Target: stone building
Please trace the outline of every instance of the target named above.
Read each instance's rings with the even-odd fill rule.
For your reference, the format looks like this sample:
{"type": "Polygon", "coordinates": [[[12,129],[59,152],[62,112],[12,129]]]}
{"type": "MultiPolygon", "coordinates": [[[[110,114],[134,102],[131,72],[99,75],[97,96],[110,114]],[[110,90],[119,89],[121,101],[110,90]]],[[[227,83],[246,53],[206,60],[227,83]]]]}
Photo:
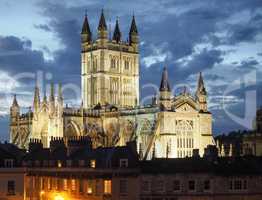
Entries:
{"type": "Polygon", "coordinates": [[[22,115],[15,95],[10,111],[10,141],[22,148],[28,148],[29,139],[40,139],[46,148],[53,137],[60,137],[69,138],[75,136],[91,136],[93,147],[102,147],[123,146],[129,141],[137,141],[137,150],[141,159],[161,158],[166,157],[171,158],[192,156],[193,149],[199,149],[201,157],[207,145],[214,144],[212,133],[212,114],[208,111],[207,100],[207,93],[202,74],[199,75],[196,92],[192,95],[185,91],[179,94],[172,94],[168,78],[168,73],[165,67],[163,71],[158,94],[149,106],[139,106],[139,36],[134,15],[130,27],[128,41],[123,41],[118,21],[116,23],[113,37],[109,39],[106,21],[102,10],[97,31],[97,39],[92,34],[89,25],[87,16],[85,16],[81,34],[82,44],[82,75],[82,105],[77,108],[64,107],[62,89],[60,85],[56,96],[54,86],[51,85],[49,98],[45,94],[41,100],[39,89],[36,84],[32,109],[22,115]]]}
{"type": "MultiPolygon", "coordinates": [[[[202,159],[196,152],[192,158],[174,158],[176,159],[157,158],[152,160],[140,161],[136,150],[135,143],[130,143],[126,146],[118,147],[112,147],[92,149],[89,138],[70,139],[66,148],[62,139],[55,139],[51,141],[50,149],[43,148],[42,144],[38,140],[31,143],[29,151],[23,162],[23,166],[27,168],[27,172],[25,185],[25,200],[38,199],[44,200],[51,199],[73,199],[77,200],[88,199],[100,200],[104,199],[125,200],[133,199],[144,200],[212,200],[240,200],[244,199],[253,200],[260,200],[262,197],[262,182],[261,157],[239,157],[235,158],[223,157],[218,157],[217,152],[206,149],[206,153],[202,159]]],[[[209,146],[210,149],[217,149],[213,146],[209,146]]]]}
{"type": "Polygon", "coordinates": [[[3,200],[24,200],[25,182],[26,170],[22,166],[22,160],[26,153],[25,151],[20,149],[16,146],[12,144],[6,143],[0,143],[0,199],[3,200]]]}

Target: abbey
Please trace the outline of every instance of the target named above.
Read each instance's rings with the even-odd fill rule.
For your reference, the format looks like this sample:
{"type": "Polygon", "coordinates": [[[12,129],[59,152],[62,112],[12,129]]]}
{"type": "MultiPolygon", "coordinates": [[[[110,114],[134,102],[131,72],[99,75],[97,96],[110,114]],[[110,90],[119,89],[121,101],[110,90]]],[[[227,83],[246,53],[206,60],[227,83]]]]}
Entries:
{"type": "Polygon", "coordinates": [[[129,37],[127,41],[123,41],[118,21],[116,21],[113,37],[109,38],[106,21],[102,10],[97,31],[97,37],[93,36],[90,29],[87,16],[85,16],[81,34],[82,45],[81,60],[82,104],[78,108],[64,107],[62,89],[61,85],[57,88],[51,85],[49,97],[45,95],[41,99],[39,89],[36,84],[32,110],[22,115],[15,95],[10,111],[10,141],[22,148],[28,148],[29,139],[40,139],[46,148],[53,137],[61,137],[66,138],[90,135],[94,147],[104,146],[104,147],[125,145],[128,141],[137,141],[137,150],[141,159],[187,157],[193,156],[193,149],[198,149],[201,156],[208,145],[213,144],[212,127],[212,116],[207,107],[207,95],[202,74],[199,74],[196,92],[193,96],[186,91],[179,94],[172,94],[169,82],[167,68],[163,69],[158,95],[153,99],[151,104],[147,106],[139,106],[139,37],[134,15],[133,16],[129,32],[129,37]]]}

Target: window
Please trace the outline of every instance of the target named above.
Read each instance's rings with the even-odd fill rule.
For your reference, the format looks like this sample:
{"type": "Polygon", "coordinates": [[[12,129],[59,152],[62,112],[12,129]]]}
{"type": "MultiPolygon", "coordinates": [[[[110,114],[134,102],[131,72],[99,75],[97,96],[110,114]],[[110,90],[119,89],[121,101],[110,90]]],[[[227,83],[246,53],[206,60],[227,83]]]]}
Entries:
{"type": "Polygon", "coordinates": [[[95,183],[95,195],[99,195],[100,193],[99,187],[100,189],[99,184],[99,180],[96,180],[95,183]]]}
{"type": "Polygon", "coordinates": [[[67,160],[67,167],[71,167],[72,165],[72,160],[67,160]]]}
{"type": "Polygon", "coordinates": [[[59,160],[57,163],[57,167],[60,168],[62,167],[62,162],[59,160]]]}
{"type": "Polygon", "coordinates": [[[146,192],[150,190],[150,186],[149,181],[142,181],[142,191],[146,191],[146,192]]]}
{"type": "Polygon", "coordinates": [[[174,180],[173,183],[173,190],[175,191],[179,191],[180,189],[180,181],[178,180],[174,180]]]}
{"type": "Polygon", "coordinates": [[[124,168],[128,167],[128,159],[120,159],[120,167],[124,168]]]}
{"type": "Polygon", "coordinates": [[[68,190],[68,183],[67,179],[63,179],[63,190],[66,190],[64,191],[68,190]]]}
{"type": "Polygon", "coordinates": [[[152,183],[152,191],[155,192],[155,191],[158,192],[162,192],[164,189],[164,181],[160,180],[154,180],[152,183]]]}
{"type": "Polygon", "coordinates": [[[83,191],[83,180],[81,178],[79,181],[79,192],[82,193],[83,191]]]}
{"type": "Polygon", "coordinates": [[[71,190],[74,191],[76,190],[76,180],[75,179],[71,179],[71,190]]]}
{"type": "Polygon", "coordinates": [[[12,159],[5,159],[4,162],[4,166],[9,168],[13,167],[14,160],[12,159]]]}
{"type": "Polygon", "coordinates": [[[126,179],[122,179],[124,180],[120,180],[120,194],[126,194],[128,190],[128,183],[126,179]]]}
{"type": "Polygon", "coordinates": [[[48,186],[48,190],[51,190],[51,179],[48,177],[47,181],[48,179],[48,184],[47,182],[48,186]]]}
{"type": "Polygon", "coordinates": [[[125,70],[128,70],[129,68],[129,61],[127,60],[124,61],[125,70]]]}
{"type": "Polygon", "coordinates": [[[111,180],[104,180],[104,194],[111,194],[111,180]]]}
{"type": "Polygon", "coordinates": [[[195,181],[191,180],[188,182],[188,188],[190,191],[194,191],[195,189],[195,181]]]}
{"type": "Polygon", "coordinates": [[[92,181],[90,181],[92,180],[88,181],[87,188],[87,192],[90,196],[93,192],[92,185],[92,181]]]}
{"type": "Polygon", "coordinates": [[[91,160],[90,163],[90,167],[92,168],[96,168],[96,160],[91,160]]]}
{"type": "Polygon", "coordinates": [[[111,68],[115,69],[116,67],[116,60],[113,58],[111,58],[111,68]]]}
{"type": "Polygon", "coordinates": [[[204,190],[210,190],[210,180],[205,180],[204,183],[204,190]]]}
{"type": "Polygon", "coordinates": [[[242,190],[246,190],[248,186],[247,184],[247,180],[241,179],[237,179],[235,180],[230,180],[229,183],[229,189],[232,190],[237,190],[235,191],[242,190]]]}
{"type": "Polygon", "coordinates": [[[10,195],[15,195],[15,181],[11,180],[10,179],[7,183],[7,194],[10,195]]]}

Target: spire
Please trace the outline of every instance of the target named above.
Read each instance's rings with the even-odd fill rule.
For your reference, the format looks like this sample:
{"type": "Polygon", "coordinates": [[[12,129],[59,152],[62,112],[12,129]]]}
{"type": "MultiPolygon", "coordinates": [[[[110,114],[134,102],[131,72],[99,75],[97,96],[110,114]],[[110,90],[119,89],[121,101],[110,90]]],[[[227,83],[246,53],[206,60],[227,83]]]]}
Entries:
{"type": "Polygon", "coordinates": [[[16,94],[14,94],[13,100],[12,107],[19,107],[16,96],[16,94]]]}
{"type": "Polygon", "coordinates": [[[113,40],[114,40],[118,43],[121,39],[121,33],[119,27],[118,19],[117,18],[116,23],[113,36],[113,40]]]}
{"type": "Polygon", "coordinates": [[[131,36],[132,33],[135,34],[133,33],[138,34],[137,26],[136,25],[135,16],[133,15],[130,29],[129,33],[131,36]]]}
{"type": "Polygon", "coordinates": [[[46,104],[47,102],[47,98],[46,91],[44,91],[43,104],[46,104]]]}
{"type": "Polygon", "coordinates": [[[37,109],[39,107],[40,103],[40,98],[39,89],[37,85],[36,85],[34,93],[34,100],[33,105],[34,103],[34,109],[37,109]]]}
{"type": "Polygon", "coordinates": [[[88,21],[87,14],[85,14],[85,16],[83,24],[81,33],[82,37],[83,42],[84,41],[88,41],[88,42],[92,40],[92,34],[90,30],[89,22],[88,21]]]}
{"type": "Polygon", "coordinates": [[[107,27],[104,15],[104,12],[102,8],[101,16],[100,17],[98,29],[99,31],[103,30],[107,30],[107,27]]]}
{"type": "Polygon", "coordinates": [[[61,83],[59,83],[58,94],[58,101],[62,102],[63,100],[62,87],[61,83]]]}
{"type": "Polygon", "coordinates": [[[54,92],[54,84],[52,81],[50,88],[50,93],[49,100],[50,102],[54,102],[55,100],[55,99],[54,95],[55,97],[54,92]]]}
{"type": "Polygon", "coordinates": [[[200,71],[198,80],[197,93],[199,93],[205,95],[206,95],[206,90],[204,85],[204,81],[202,75],[202,74],[200,71]]]}
{"type": "Polygon", "coordinates": [[[162,73],[162,78],[159,90],[162,91],[169,91],[170,93],[170,86],[168,80],[168,74],[167,69],[165,66],[162,73]]]}

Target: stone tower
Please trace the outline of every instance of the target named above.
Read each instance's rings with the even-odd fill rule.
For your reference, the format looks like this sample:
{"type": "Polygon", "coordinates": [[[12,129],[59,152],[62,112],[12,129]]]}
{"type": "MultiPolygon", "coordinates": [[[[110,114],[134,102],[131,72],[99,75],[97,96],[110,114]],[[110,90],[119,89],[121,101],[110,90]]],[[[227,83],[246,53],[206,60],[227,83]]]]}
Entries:
{"type": "Polygon", "coordinates": [[[110,104],[119,107],[135,107],[139,102],[139,52],[138,45],[139,41],[137,28],[134,15],[133,16],[129,33],[129,41],[123,41],[118,20],[116,22],[113,34],[113,38],[109,38],[106,21],[103,10],[102,10],[97,31],[97,39],[94,38],[90,29],[87,16],[85,16],[81,34],[82,43],[81,44],[82,50],[81,57],[82,73],[81,71],[82,83],[82,92],[83,108],[91,108],[98,104],[102,105],[110,104]]]}

